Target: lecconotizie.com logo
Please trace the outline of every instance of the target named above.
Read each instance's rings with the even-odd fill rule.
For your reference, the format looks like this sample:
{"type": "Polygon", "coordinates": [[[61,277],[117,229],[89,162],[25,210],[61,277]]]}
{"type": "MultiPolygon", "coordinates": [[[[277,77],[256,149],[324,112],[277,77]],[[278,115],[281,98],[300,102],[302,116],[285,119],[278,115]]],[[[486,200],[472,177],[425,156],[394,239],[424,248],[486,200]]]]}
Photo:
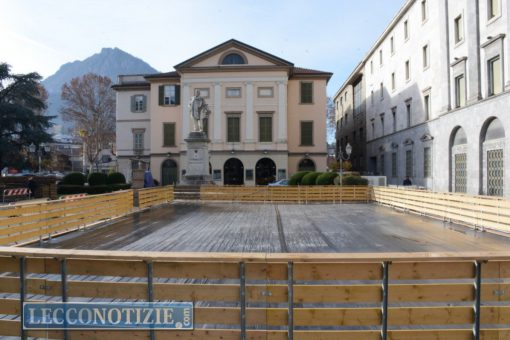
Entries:
{"type": "Polygon", "coordinates": [[[23,303],[23,329],[181,329],[188,330],[193,329],[193,302],[187,302],[129,302],[117,303],[23,303]]]}

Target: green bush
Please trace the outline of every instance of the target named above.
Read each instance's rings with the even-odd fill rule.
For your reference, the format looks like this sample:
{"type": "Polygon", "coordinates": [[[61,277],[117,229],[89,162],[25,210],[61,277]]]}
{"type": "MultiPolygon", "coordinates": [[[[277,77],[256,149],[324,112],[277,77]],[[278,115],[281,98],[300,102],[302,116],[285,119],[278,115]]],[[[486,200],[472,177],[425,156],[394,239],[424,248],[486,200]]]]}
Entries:
{"type": "Polygon", "coordinates": [[[88,180],[89,186],[103,186],[107,184],[107,175],[102,173],[91,173],[90,175],[89,173],[88,180]]]}
{"type": "Polygon", "coordinates": [[[344,176],[342,182],[343,186],[344,185],[365,186],[368,185],[368,180],[364,178],[362,178],[358,176],[344,176]]]}
{"type": "Polygon", "coordinates": [[[110,187],[112,191],[126,190],[131,188],[131,184],[112,184],[108,186],[110,187]]]}
{"type": "Polygon", "coordinates": [[[61,183],[64,185],[70,185],[83,186],[86,180],[85,176],[82,173],[76,172],[72,173],[68,173],[62,180],[61,183]]]}
{"type": "Polygon", "coordinates": [[[126,182],[125,176],[121,173],[117,172],[111,172],[113,173],[109,173],[107,177],[107,184],[111,184],[109,185],[116,184],[125,184],[126,182]]]}
{"type": "Polygon", "coordinates": [[[317,177],[318,177],[322,174],[319,172],[310,172],[303,177],[301,181],[301,185],[315,185],[316,183],[317,177]]]}
{"type": "Polygon", "coordinates": [[[107,193],[112,191],[112,189],[110,186],[106,185],[93,185],[95,186],[91,186],[85,187],[86,193],[90,195],[102,194],[107,193]]]}
{"type": "Polygon", "coordinates": [[[334,180],[337,176],[338,178],[338,173],[334,172],[327,172],[319,175],[316,180],[316,185],[332,185],[334,184],[334,180]]]}
{"type": "Polygon", "coordinates": [[[59,185],[57,188],[57,194],[60,195],[66,195],[75,194],[86,193],[86,188],[82,185],[59,185]]]}
{"type": "Polygon", "coordinates": [[[302,178],[310,172],[307,171],[300,171],[302,172],[298,172],[292,175],[289,180],[289,185],[297,185],[301,184],[302,178]]]}

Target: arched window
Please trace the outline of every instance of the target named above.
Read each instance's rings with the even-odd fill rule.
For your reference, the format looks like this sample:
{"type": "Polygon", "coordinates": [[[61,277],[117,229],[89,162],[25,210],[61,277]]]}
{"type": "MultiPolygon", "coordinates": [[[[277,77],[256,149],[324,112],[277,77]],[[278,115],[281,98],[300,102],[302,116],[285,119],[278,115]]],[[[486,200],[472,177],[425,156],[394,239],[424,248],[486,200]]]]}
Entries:
{"type": "Polygon", "coordinates": [[[482,156],[481,169],[480,173],[482,176],[482,192],[490,196],[503,196],[504,186],[505,167],[504,166],[504,144],[505,132],[500,120],[496,118],[491,118],[487,120],[482,129],[481,136],[481,148],[482,156]]]}
{"type": "Polygon", "coordinates": [[[450,141],[450,152],[451,158],[450,162],[451,170],[450,183],[452,191],[462,193],[467,193],[467,137],[463,128],[461,127],[456,127],[452,133],[450,141]]]}
{"type": "Polygon", "coordinates": [[[227,54],[223,59],[221,63],[223,65],[227,65],[244,64],[246,63],[245,60],[240,54],[236,53],[229,53],[231,54],[227,54]]]}
{"type": "Polygon", "coordinates": [[[315,164],[312,159],[307,158],[305,158],[301,160],[298,165],[298,171],[315,171],[316,169],[315,164]]]}

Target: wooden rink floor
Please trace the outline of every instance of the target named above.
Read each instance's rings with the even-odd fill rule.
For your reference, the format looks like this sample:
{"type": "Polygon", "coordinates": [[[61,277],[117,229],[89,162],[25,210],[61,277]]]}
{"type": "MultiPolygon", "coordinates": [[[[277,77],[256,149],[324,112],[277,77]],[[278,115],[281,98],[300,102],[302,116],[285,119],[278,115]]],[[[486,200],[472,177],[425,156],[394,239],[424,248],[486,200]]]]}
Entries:
{"type": "Polygon", "coordinates": [[[408,252],[508,250],[510,239],[489,233],[412,214],[406,214],[387,207],[370,204],[310,204],[312,205],[182,202],[177,201],[172,204],[133,214],[108,224],[66,234],[41,244],[36,243],[29,246],[51,248],[190,252],[289,252],[294,253],[317,252],[408,252]]]}

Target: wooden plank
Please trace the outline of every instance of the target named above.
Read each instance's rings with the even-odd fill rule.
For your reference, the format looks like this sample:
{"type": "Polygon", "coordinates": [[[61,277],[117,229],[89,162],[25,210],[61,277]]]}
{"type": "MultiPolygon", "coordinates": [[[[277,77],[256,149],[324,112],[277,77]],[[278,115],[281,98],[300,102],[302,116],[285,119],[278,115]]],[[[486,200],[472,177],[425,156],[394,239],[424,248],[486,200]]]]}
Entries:
{"type": "Polygon", "coordinates": [[[67,260],[67,266],[68,274],[73,275],[86,275],[109,276],[136,277],[146,277],[147,273],[147,267],[145,263],[140,261],[101,260],[71,259],[73,258],[67,260]]]}
{"type": "Polygon", "coordinates": [[[371,303],[369,302],[377,303],[382,300],[382,291],[380,285],[353,285],[347,286],[325,285],[294,285],[294,301],[297,303],[346,303],[350,302],[355,303],[371,303]]]}
{"type": "Polygon", "coordinates": [[[407,308],[389,308],[388,317],[388,324],[393,326],[414,325],[443,325],[466,324],[473,323],[474,319],[473,307],[409,307],[407,308]]]}
{"type": "Polygon", "coordinates": [[[395,262],[390,265],[389,276],[389,280],[414,280],[437,279],[453,279],[474,278],[475,272],[475,267],[474,262],[429,262],[425,263],[421,262],[395,262]]]}
{"type": "Polygon", "coordinates": [[[153,269],[154,277],[169,278],[183,278],[206,279],[234,279],[239,278],[239,263],[211,263],[189,262],[154,262],[153,269]]]}
{"type": "Polygon", "coordinates": [[[510,261],[492,261],[483,264],[482,278],[486,279],[487,278],[510,278],[510,261]]]}
{"type": "Polygon", "coordinates": [[[380,325],[381,321],[381,308],[296,308],[294,311],[294,325],[297,326],[371,326],[380,325]]]}
{"type": "Polygon", "coordinates": [[[382,279],[382,264],[378,263],[341,263],[337,264],[329,263],[316,263],[312,264],[306,263],[294,263],[294,279],[299,280],[378,280],[382,279]]]}
{"type": "Polygon", "coordinates": [[[424,284],[420,285],[416,284],[401,284],[395,285],[393,284],[389,286],[389,303],[404,302],[445,302],[474,301],[474,288],[472,284],[424,284]]]}

